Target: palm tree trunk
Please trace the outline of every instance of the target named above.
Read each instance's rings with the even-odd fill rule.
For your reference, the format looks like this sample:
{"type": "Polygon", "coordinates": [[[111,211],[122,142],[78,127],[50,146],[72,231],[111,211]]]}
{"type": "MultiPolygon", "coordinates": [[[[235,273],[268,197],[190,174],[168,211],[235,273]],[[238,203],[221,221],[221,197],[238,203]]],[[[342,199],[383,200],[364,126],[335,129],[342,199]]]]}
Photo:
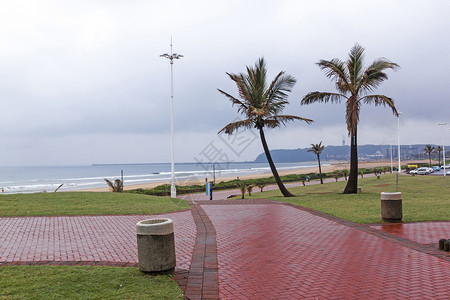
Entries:
{"type": "Polygon", "coordinates": [[[284,197],[295,197],[295,195],[294,195],[288,191],[282,182],[279,175],[277,171],[274,163],[271,157],[271,155],[268,147],[267,144],[264,133],[262,128],[260,128],[259,131],[261,140],[264,150],[267,159],[272,172],[278,186],[280,190],[284,197]]]}
{"type": "Polygon", "coordinates": [[[432,167],[431,160],[431,152],[429,155],[430,169],[432,167]]]}
{"type": "Polygon", "coordinates": [[[318,161],[319,171],[320,180],[321,184],[323,184],[322,173],[321,169],[320,156],[321,155],[317,154],[318,161]]]}
{"type": "Polygon", "coordinates": [[[441,158],[440,153],[441,153],[439,150],[438,154],[439,164],[439,168],[441,165],[441,163],[440,156],[441,158]]]}
{"type": "Polygon", "coordinates": [[[348,194],[357,193],[358,169],[358,163],[357,142],[357,131],[355,128],[355,132],[353,136],[351,136],[351,149],[350,168],[350,172],[348,181],[343,193],[348,194]]]}

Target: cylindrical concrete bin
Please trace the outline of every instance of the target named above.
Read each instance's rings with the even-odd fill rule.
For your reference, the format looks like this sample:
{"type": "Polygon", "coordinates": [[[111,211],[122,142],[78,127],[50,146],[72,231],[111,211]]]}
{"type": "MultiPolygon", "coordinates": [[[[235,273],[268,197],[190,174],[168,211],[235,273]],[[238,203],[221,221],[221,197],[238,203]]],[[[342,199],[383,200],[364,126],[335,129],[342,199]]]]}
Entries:
{"type": "Polygon", "coordinates": [[[141,271],[151,273],[169,273],[173,271],[176,265],[175,246],[174,238],[173,221],[167,218],[160,218],[158,219],[152,219],[141,221],[136,224],[138,255],[138,263],[141,271]]]}
{"type": "Polygon", "coordinates": [[[381,192],[381,215],[383,220],[385,221],[394,223],[402,221],[402,197],[401,192],[381,192]]]}

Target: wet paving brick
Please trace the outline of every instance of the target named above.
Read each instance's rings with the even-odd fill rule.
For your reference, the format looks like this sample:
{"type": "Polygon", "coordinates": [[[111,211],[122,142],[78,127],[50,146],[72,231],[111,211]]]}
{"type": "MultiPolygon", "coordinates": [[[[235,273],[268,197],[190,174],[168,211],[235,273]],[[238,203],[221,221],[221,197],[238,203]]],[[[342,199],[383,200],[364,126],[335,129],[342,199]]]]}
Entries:
{"type": "Polygon", "coordinates": [[[285,205],[255,204],[251,205],[202,205],[216,229],[217,245],[219,287],[220,297],[230,299],[309,299],[405,299],[450,298],[450,292],[448,288],[450,263],[446,261],[391,242],[360,230],[331,221],[285,205]]]}

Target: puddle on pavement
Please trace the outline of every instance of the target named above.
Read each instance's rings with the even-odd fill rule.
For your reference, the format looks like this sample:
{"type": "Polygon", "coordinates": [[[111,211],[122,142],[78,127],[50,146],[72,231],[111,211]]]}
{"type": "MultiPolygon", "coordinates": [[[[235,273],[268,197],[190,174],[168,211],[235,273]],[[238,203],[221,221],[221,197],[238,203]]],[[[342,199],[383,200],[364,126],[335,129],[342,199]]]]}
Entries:
{"type": "Polygon", "coordinates": [[[401,235],[403,234],[403,225],[405,224],[399,223],[395,224],[381,224],[381,226],[380,230],[382,230],[382,231],[394,234],[401,235]]]}

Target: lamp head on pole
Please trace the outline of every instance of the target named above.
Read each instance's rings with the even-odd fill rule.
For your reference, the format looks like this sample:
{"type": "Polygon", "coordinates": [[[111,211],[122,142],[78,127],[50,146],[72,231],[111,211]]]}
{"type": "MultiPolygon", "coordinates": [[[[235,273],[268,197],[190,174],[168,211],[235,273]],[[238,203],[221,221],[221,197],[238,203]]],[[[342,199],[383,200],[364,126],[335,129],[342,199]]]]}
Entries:
{"type": "Polygon", "coordinates": [[[174,53],[170,55],[166,53],[159,56],[161,57],[168,58],[170,60],[170,64],[173,64],[173,60],[175,59],[179,59],[183,57],[183,55],[175,53],[174,53]]]}

